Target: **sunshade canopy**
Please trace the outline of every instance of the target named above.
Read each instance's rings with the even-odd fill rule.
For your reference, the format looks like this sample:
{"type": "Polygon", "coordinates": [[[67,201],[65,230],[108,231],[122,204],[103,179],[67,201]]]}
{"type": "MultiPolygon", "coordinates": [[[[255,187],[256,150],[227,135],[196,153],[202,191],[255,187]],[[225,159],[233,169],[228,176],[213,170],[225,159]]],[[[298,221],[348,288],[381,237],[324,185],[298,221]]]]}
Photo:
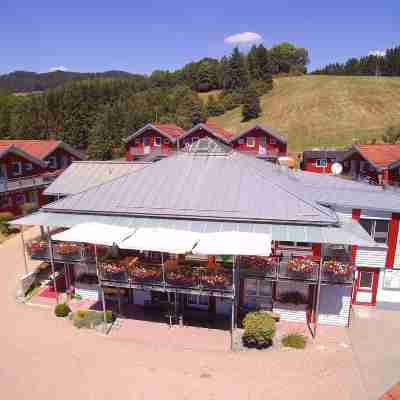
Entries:
{"type": "Polygon", "coordinates": [[[93,222],[79,224],[63,232],[52,235],[52,239],[58,241],[74,242],[110,246],[123,240],[135,232],[133,228],[105,224],[93,222]]]}
{"type": "Polygon", "coordinates": [[[193,248],[199,240],[202,235],[201,233],[195,232],[161,228],[139,228],[135,233],[135,234],[118,243],[118,247],[122,249],[142,250],[163,252],[177,254],[184,254],[192,251],[193,248]]]}
{"type": "Polygon", "coordinates": [[[244,255],[269,256],[271,252],[271,236],[268,234],[255,233],[232,231],[227,232],[220,232],[205,234],[202,235],[201,239],[192,252],[195,254],[212,255],[244,255]]]}

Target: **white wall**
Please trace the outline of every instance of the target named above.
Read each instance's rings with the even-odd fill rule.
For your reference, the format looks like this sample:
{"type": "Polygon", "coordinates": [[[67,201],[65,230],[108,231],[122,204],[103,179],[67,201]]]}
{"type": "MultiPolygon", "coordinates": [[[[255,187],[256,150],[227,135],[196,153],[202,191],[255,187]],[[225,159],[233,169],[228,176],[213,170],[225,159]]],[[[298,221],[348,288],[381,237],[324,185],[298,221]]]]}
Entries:
{"type": "Polygon", "coordinates": [[[393,308],[400,309],[400,291],[383,289],[383,284],[385,275],[385,271],[380,271],[378,287],[376,300],[377,302],[377,307],[384,308],[393,308]]]}
{"type": "Polygon", "coordinates": [[[386,249],[376,248],[358,247],[356,254],[356,266],[363,267],[381,268],[385,268],[385,266],[387,251],[386,249]]]}

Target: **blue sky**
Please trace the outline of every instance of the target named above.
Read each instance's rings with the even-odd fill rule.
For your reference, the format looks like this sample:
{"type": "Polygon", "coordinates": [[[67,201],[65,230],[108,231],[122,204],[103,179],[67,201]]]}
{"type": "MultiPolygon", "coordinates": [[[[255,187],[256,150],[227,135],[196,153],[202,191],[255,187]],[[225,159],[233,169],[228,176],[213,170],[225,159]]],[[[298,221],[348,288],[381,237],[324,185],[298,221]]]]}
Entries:
{"type": "MultiPolygon", "coordinates": [[[[400,44],[400,0],[372,1],[368,0],[304,1],[243,1],[214,0],[188,1],[116,0],[112,1],[72,0],[61,2],[46,0],[0,0],[0,73],[23,69],[41,72],[60,66],[72,71],[101,71],[115,69],[141,73],[148,73],[157,68],[174,69],[182,66],[186,63],[206,56],[219,57],[230,52],[234,45],[223,41],[227,36],[245,32],[254,32],[261,36],[266,48],[281,41],[289,41],[310,50],[311,68],[335,61],[343,61],[352,56],[366,55],[370,50],[379,50],[400,44]]],[[[249,44],[241,44],[244,50],[249,44]]]]}

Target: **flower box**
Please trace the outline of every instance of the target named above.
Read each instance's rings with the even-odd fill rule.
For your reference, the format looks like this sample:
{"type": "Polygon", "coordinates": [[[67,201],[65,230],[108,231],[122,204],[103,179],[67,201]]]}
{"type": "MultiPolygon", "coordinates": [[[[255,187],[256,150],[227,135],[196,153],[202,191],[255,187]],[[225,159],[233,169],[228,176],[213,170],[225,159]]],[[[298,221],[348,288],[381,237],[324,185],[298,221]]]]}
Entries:
{"type": "Polygon", "coordinates": [[[80,253],[80,248],[78,245],[71,243],[59,243],[54,245],[54,250],[57,257],[57,255],[62,257],[63,258],[69,258],[78,257],[80,253]]]}
{"type": "Polygon", "coordinates": [[[293,258],[288,261],[287,265],[290,272],[301,275],[305,275],[309,274],[310,275],[316,271],[319,265],[310,258],[293,258]]]}
{"type": "Polygon", "coordinates": [[[159,283],[162,279],[162,272],[161,267],[152,267],[143,265],[141,266],[137,266],[133,271],[133,278],[134,282],[141,283],[159,283]]]}
{"type": "Polygon", "coordinates": [[[354,266],[346,263],[342,263],[338,261],[334,260],[328,260],[323,262],[323,271],[327,273],[329,273],[335,276],[336,277],[341,277],[346,278],[351,277],[352,274],[354,270],[354,266]]]}
{"type": "Polygon", "coordinates": [[[273,256],[266,257],[256,256],[242,256],[240,259],[240,267],[250,272],[261,273],[266,274],[274,272],[278,263],[278,258],[273,256]]]}

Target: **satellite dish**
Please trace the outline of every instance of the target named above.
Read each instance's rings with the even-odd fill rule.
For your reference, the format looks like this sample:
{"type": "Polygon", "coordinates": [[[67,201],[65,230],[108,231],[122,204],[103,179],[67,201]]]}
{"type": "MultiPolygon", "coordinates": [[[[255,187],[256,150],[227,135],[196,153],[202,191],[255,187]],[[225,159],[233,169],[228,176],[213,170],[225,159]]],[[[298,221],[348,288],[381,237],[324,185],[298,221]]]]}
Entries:
{"type": "Polygon", "coordinates": [[[333,175],[339,175],[341,174],[343,170],[343,166],[339,162],[335,162],[331,167],[331,172],[332,170],[333,175]]]}

